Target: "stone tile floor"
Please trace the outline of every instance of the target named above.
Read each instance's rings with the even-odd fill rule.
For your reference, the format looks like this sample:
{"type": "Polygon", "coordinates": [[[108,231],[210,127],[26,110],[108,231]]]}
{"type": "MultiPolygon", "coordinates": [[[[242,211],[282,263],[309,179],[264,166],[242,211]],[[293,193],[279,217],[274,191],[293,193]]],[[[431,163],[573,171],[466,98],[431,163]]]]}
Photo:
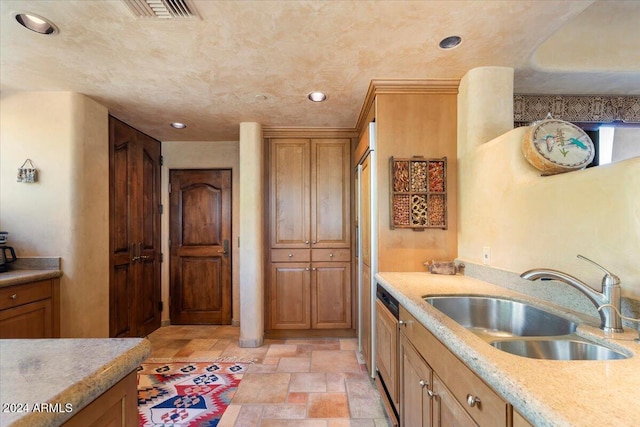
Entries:
{"type": "Polygon", "coordinates": [[[357,339],[337,339],[339,338],[266,340],[265,345],[259,348],[242,348],[238,346],[239,328],[230,326],[216,326],[200,325],[162,327],[148,336],[153,348],[149,360],[166,361],[171,359],[189,361],[228,360],[252,362],[222,418],[218,427],[375,427],[388,426],[378,392],[368,376],[360,354],[357,350],[357,339]]]}

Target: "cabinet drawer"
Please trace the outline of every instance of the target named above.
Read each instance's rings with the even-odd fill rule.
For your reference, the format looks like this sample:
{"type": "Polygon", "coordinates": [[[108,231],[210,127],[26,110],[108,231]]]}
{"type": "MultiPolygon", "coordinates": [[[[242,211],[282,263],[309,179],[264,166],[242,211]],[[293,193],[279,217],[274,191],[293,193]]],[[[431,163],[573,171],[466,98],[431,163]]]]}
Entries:
{"type": "Polygon", "coordinates": [[[271,262],[308,262],[311,260],[310,255],[310,250],[306,249],[275,249],[271,251],[271,262]]]}
{"type": "Polygon", "coordinates": [[[433,370],[440,378],[456,399],[479,425],[496,426],[506,426],[509,406],[497,393],[486,384],[469,368],[452,353],[414,317],[401,306],[400,311],[400,319],[404,322],[401,330],[409,339],[433,370]],[[479,399],[480,403],[471,406],[466,402],[469,396],[479,399]]]}
{"type": "Polygon", "coordinates": [[[4,288],[0,288],[0,310],[14,307],[36,301],[53,297],[52,296],[52,291],[51,280],[45,280],[41,281],[17,285],[4,288]]]}
{"type": "Polygon", "coordinates": [[[350,249],[312,249],[312,261],[319,262],[328,262],[332,261],[349,262],[351,258],[350,249]]]}

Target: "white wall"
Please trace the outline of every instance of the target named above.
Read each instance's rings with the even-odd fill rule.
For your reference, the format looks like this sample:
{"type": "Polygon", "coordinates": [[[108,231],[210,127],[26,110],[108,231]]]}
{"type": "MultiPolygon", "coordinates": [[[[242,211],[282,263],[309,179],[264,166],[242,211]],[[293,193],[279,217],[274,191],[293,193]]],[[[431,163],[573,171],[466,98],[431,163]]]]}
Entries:
{"type": "MultiPolygon", "coordinates": [[[[640,157],[604,166],[544,177],[525,160],[521,152],[521,143],[524,129],[498,129],[488,139],[479,143],[463,136],[471,134],[473,129],[465,128],[471,122],[460,117],[459,126],[464,127],[458,139],[459,195],[459,233],[458,237],[459,259],[482,265],[483,246],[491,247],[491,266],[504,270],[519,273],[531,268],[544,267],[559,269],[582,279],[599,290],[602,272],[576,258],[576,254],[581,254],[605,266],[620,277],[624,296],[640,298],[640,157]]],[[[465,76],[460,85],[459,104],[486,105],[484,109],[476,108],[476,114],[506,114],[501,110],[488,107],[494,105],[490,96],[482,98],[468,96],[475,91],[470,86],[483,83],[481,79],[473,82],[465,76]]],[[[487,72],[484,78],[491,80],[496,77],[487,72]]]]}
{"type": "Polygon", "coordinates": [[[166,308],[162,314],[162,319],[165,325],[170,319],[168,307],[169,295],[169,249],[168,245],[169,227],[169,197],[168,188],[169,170],[174,169],[232,169],[232,236],[231,241],[232,255],[232,323],[238,326],[240,318],[240,307],[239,274],[240,274],[238,241],[239,231],[239,146],[238,141],[224,142],[201,142],[163,141],[162,146],[162,152],[164,163],[162,170],[162,202],[165,212],[162,218],[162,250],[165,255],[165,261],[162,266],[162,299],[165,303],[166,308]]]}
{"type": "Polygon", "coordinates": [[[66,337],[108,337],[109,266],[108,247],[108,110],[82,94],[66,92],[2,92],[0,99],[0,230],[9,231],[10,244],[15,247],[18,257],[61,257],[64,275],[61,279],[61,336],[66,337]],[[16,183],[16,172],[26,158],[32,159],[39,172],[39,182],[32,184],[16,183]]]}

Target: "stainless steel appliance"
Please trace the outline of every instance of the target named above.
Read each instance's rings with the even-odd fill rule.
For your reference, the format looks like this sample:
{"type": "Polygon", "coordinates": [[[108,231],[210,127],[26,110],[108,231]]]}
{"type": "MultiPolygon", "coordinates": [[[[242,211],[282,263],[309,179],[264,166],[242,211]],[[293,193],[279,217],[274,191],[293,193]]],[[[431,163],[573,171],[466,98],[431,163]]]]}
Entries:
{"type": "Polygon", "coordinates": [[[8,271],[8,264],[14,262],[17,258],[15,252],[13,248],[9,246],[0,246],[0,272],[4,272],[8,271]]]}

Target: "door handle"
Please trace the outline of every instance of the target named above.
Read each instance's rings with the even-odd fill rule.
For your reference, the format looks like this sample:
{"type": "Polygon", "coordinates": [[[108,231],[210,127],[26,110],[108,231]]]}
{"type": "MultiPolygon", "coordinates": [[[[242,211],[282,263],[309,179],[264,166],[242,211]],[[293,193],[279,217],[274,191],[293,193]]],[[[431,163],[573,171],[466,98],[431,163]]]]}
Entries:
{"type": "Polygon", "coordinates": [[[143,244],[141,241],[138,245],[139,248],[138,253],[139,254],[138,258],[141,260],[146,260],[150,258],[150,256],[148,256],[142,255],[143,245],[143,244]]]}
{"type": "Polygon", "coordinates": [[[136,244],[134,243],[131,244],[131,249],[130,253],[131,257],[131,262],[134,262],[139,260],[141,258],[138,256],[136,256],[136,244]]]}
{"type": "Polygon", "coordinates": [[[223,254],[224,258],[228,257],[229,242],[226,238],[223,242],[223,250],[216,251],[219,253],[223,254]]]}

